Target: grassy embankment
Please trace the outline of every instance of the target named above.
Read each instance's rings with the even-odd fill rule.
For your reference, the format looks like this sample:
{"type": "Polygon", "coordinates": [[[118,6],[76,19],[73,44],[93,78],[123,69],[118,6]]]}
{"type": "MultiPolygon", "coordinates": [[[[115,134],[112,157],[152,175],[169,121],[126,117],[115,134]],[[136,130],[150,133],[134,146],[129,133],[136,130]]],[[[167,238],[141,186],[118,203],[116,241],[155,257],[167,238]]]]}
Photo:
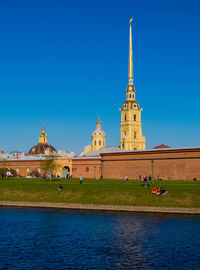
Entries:
{"type": "Polygon", "coordinates": [[[188,181],[163,181],[161,182],[155,181],[156,187],[164,186],[168,193],[166,196],[160,196],[152,195],[151,192],[152,187],[143,187],[139,181],[135,180],[123,181],[125,180],[104,180],[84,179],[81,186],[78,179],[63,179],[59,180],[57,179],[52,181],[39,179],[28,179],[22,178],[18,179],[11,178],[7,180],[0,180],[0,200],[13,201],[28,201],[51,202],[81,203],[90,204],[108,204],[117,205],[150,206],[182,207],[200,207],[200,182],[188,181]],[[63,190],[58,192],[57,188],[61,182],[63,190]]]}

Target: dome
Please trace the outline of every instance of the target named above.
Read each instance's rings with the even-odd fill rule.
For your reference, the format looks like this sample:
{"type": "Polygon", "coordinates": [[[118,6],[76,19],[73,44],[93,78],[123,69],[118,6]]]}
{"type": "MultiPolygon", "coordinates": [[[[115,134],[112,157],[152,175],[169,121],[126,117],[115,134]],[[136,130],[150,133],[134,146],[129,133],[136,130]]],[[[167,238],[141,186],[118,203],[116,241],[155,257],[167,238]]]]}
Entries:
{"type": "Polygon", "coordinates": [[[56,153],[56,149],[52,146],[47,143],[38,143],[38,144],[32,147],[29,152],[29,155],[33,155],[46,154],[51,154],[56,153]]]}
{"type": "Polygon", "coordinates": [[[31,148],[29,152],[29,155],[33,155],[48,154],[53,154],[57,152],[56,149],[52,146],[48,144],[47,138],[47,134],[45,133],[45,129],[43,125],[42,130],[42,132],[39,137],[39,143],[31,148]]]}
{"type": "Polygon", "coordinates": [[[101,122],[98,118],[97,125],[97,126],[96,130],[93,131],[92,136],[105,136],[106,134],[105,133],[101,128],[101,122]]]}

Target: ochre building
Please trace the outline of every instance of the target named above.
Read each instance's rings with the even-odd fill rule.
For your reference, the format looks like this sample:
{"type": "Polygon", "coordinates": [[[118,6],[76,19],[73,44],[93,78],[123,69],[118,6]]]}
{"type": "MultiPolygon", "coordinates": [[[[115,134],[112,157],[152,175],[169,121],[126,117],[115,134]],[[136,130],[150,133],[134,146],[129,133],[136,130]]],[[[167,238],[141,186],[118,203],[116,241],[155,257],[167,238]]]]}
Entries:
{"type": "MultiPolygon", "coordinates": [[[[26,176],[30,174],[34,171],[38,171],[38,174],[42,174],[41,164],[46,161],[44,157],[36,157],[30,158],[26,157],[22,159],[12,159],[0,161],[0,168],[14,169],[16,172],[18,176],[26,176]]],[[[72,162],[71,157],[64,156],[62,157],[56,157],[56,161],[59,166],[55,174],[60,176],[61,177],[66,177],[67,174],[71,174],[72,170],[72,162]]]]}
{"type": "Polygon", "coordinates": [[[132,18],[130,21],[130,26],[129,49],[129,69],[128,78],[129,80],[126,92],[126,101],[125,101],[121,110],[121,138],[120,142],[121,150],[144,150],[146,145],[145,137],[142,134],[141,114],[142,108],[141,110],[139,104],[136,100],[136,94],[133,77],[133,63],[132,40],[132,24],[131,26],[132,18]]]}
{"type": "Polygon", "coordinates": [[[97,151],[103,148],[105,148],[106,144],[106,135],[105,131],[103,131],[101,127],[101,123],[100,119],[98,119],[97,124],[97,128],[92,133],[92,145],[87,145],[89,146],[84,147],[84,153],[86,153],[90,151],[97,151]]]}

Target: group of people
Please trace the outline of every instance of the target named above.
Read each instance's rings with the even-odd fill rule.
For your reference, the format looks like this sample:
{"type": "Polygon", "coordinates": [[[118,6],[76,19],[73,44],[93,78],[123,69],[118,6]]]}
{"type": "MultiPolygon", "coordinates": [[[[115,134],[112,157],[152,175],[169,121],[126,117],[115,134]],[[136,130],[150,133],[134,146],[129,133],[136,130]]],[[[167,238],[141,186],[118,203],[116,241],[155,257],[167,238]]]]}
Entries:
{"type": "Polygon", "coordinates": [[[140,175],[139,177],[139,181],[143,181],[144,182],[143,186],[147,186],[151,185],[152,181],[152,179],[151,175],[147,176],[149,177],[140,175]],[[150,183],[147,183],[148,182],[150,183]]]}
{"type": "Polygon", "coordinates": [[[162,187],[157,188],[154,186],[152,190],[152,194],[156,194],[158,196],[162,195],[166,195],[167,193],[167,191],[162,187]]]}

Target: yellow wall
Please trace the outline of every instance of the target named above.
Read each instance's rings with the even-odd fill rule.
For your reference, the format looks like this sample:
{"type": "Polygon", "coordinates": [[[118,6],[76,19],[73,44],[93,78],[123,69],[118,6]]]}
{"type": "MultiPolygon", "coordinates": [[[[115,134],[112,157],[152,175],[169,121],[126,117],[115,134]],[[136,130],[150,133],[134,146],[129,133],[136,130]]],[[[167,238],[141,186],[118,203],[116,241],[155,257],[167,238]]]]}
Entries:
{"type": "Polygon", "coordinates": [[[120,143],[122,151],[123,150],[144,150],[146,145],[145,138],[142,134],[141,114],[141,110],[139,107],[138,103],[135,101],[129,101],[125,102],[121,111],[121,138],[120,143]],[[138,106],[135,109],[134,106],[138,106]],[[134,117],[135,114],[135,119],[134,117]]]}
{"type": "Polygon", "coordinates": [[[58,170],[57,170],[56,174],[62,177],[62,172],[64,167],[67,166],[71,169],[70,170],[69,174],[72,174],[72,162],[71,158],[66,156],[67,157],[63,156],[65,157],[60,157],[56,159],[57,163],[59,166],[58,170]]]}
{"type": "Polygon", "coordinates": [[[105,136],[93,136],[92,139],[92,147],[93,151],[95,151],[105,147],[105,136]]]}

